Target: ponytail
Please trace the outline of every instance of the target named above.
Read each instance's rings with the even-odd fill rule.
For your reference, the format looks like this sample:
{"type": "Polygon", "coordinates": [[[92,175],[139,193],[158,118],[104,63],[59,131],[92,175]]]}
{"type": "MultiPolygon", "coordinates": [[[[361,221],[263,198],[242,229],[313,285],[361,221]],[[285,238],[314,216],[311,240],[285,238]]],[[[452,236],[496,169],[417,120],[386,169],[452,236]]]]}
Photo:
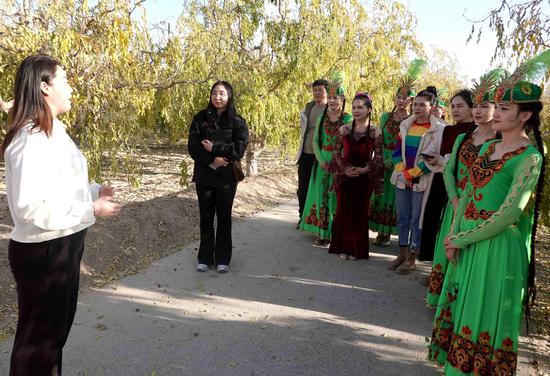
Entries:
{"type": "Polygon", "coordinates": [[[528,320],[530,316],[530,307],[534,304],[536,296],[535,273],[536,275],[535,254],[535,244],[536,232],[538,225],[540,204],[542,199],[543,182],[544,184],[546,163],[544,145],[541,134],[540,129],[541,120],[540,115],[543,106],[541,102],[534,102],[530,103],[519,103],[519,112],[532,112],[531,116],[526,122],[525,127],[527,132],[532,130],[538,150],[542,156],[542,160],[541,169],[536,188],[534,211],[534,216],[531,234],[530,261],[527,285],[527,294],[524,303],[524,307],[526,314],[528,320]]]}

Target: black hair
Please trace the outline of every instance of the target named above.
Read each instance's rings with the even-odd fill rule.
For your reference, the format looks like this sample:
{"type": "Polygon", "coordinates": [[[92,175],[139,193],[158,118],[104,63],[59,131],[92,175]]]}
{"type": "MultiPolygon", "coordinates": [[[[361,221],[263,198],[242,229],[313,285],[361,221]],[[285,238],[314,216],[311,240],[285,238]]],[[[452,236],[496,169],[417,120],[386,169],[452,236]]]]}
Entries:
{"type": "Polygon", "coordinates": [[[524,304],[524,308],[529,319],[530,313],[530,308],[534,303],[536,297],[535,274],[536,270],[535,263],[535,239],[539,216],[539,209],[542,197],[545,174],[545,169],[546,165],[545,156],[544,145],[541,134],[540,127],[541,122],[540,113],[544,105],[539,101],[535,102],[523,103],[518,103],[519,108],[518,112],[531,112],[532,114],[525,124],[525,128],[527,132],[532,131],[536,142],[536,146],[542,157],[541,169],[536,188],[533,224],[531,234],[530,260],[527,284],[527,293],[524,304]]]}
{"type": "Polygon", "coordinates": [[[472,92],[468,89],[462,89],[458,91],[451,97],[451,103],[454,98],[459,97],[463,99],[467,104],[469,108],[473,108],[472,92]]]}
{"type": "Polygon", "coordinates": [[[214,128],[218,128],[222,122],[226,122],[231,123],[233,122],[237,114],[234,101],[234,94],[233,87],[226,81],[221,80],[214,83],[209,91],[210,95],[209,102],[207,108],[207,123],[209,127],[214,128]],[[212,102],[211,95],[215,87],[221,85],[227,90],[228,94],[228,100],[226,110],[220,115],[218,115],[217,110],[214,106],[212,102]]]}
{"type": "MultiPolygon", "coordinates": [[[[373,105],[372,107],[372,100],[368,94],[369,93],[359,93],[357,94],[356,94],[352,102],[356,100],[361,100],[365,106],[371,110],[368,115],[367,136],[370,137],[371,119],[373,105]]],[[[352,127],[351,132],[352,136],[355,128],[355,118],[352,122],[352,127]]],[[[350,139],[353,143],[354,138],[350,137],[350,139]]]]}
{"type": "Polygon", "coordinates": [[[22,128],[32,122],[32,128],[44,132],[48,137],[52,135],[53,119],[53,115],[50,108],[46,102],[45,98],[40,86],[42,81],[49,85],[56,76],[58,68],[63,68],[63,65],[57,60],[49,55],[41,54],[27,56],[20,64],[16,74],[14,86],[14,104],[8,115],[8,128],[1,147],[3,153],[14,138],[22,128]]]}
{"type": "Polygon", "coordinates": [[[416,98],[420,97],[424,97],[428,99],[431,105],[435,104],[437,96],[438,95],[437,90],[435,86],[427,86],[425,90],[420,91],[416,96],[416,98]]]}
{"type": "Polygon", "coordinates": [[[318,79],[314,81],[311,86],[312,88],[318,86],[324,86],[326,91],[327,89],[328,91],[328,87],[329,83],[326,79],[318,79]]]}

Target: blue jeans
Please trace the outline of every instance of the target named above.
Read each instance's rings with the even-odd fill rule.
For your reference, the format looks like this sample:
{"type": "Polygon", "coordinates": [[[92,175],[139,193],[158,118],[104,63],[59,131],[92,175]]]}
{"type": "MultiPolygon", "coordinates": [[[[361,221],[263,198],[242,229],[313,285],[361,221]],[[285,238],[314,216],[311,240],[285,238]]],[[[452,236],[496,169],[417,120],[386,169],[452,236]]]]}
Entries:
{"type": "Polygon", "coordinates": [[[400,247],[405,247],[410,245],[410,250],[417,253],[420,247],[421,231],[419,228],[419,223],[422,207],[423,196],[424,192],[414,192],[411,188],[402,189],[395,187],[396,197],[397,224],[399,243],[400,247]]]}

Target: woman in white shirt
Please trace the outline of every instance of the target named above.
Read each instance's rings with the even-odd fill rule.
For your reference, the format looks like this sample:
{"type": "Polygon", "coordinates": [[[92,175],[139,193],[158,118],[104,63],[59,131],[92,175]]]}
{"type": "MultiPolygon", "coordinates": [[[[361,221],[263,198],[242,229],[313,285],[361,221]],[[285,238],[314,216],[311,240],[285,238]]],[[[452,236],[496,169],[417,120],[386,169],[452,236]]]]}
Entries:
{"type": "Polygon", "coordinates": [[[95,217],[110,217],[120,213],[121,205],[112,201],[113,188],[96,184],[89,184],[86,160],[67,133],[64,124],[56,117],[70,109],[72,89],[67,81],[66,72],[58,61],[47,55],[28,56],[21,64],[15,77],[14,104],[11,110],[7,133],[2,144],[6,171],[6,183],[8,202],[14,225],[8,248],[10,265],[17,285],[19,315],[10,366],[10,376],[29,375],[61,375],[62,350],[68,336],[76,311],[79,283],[80,263],[84,248],[86,229],[95,222],[95,217]]]}

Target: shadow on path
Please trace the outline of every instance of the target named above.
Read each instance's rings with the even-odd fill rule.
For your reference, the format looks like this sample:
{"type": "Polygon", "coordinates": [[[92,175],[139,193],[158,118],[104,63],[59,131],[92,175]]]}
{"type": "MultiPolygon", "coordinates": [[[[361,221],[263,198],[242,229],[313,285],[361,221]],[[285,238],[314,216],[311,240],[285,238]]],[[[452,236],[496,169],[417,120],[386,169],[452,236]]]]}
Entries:
{"type": "MultiPolygon", "coordinates": [[[[213,272],[195,273],[196,242],[178,253],[162,259],[140,274],[123,279],[116,285],[82,295],[74,326],[64,354],[65,375],[145,375],[155,371],[156,375],[434,375],[439,372],[426,361],[425,336],[430,334],[433,314],[424,304],[425,289],[417,283],[421,273],[428,273],[428,264],[420,265],[421,271],[403,277],[385,269],[386,264],[396,252],[395,247],[381,249],[372,247],[370,260],[345,261],[327,253],[327,249],[311,246],[311,237],[294,229],[296,208],[292,201],[234,226],[234,256],[230,273],[223,275],[213,272]]],[[[0,344],[0,374],[7,373],[11,340],[0,344]]]]}

